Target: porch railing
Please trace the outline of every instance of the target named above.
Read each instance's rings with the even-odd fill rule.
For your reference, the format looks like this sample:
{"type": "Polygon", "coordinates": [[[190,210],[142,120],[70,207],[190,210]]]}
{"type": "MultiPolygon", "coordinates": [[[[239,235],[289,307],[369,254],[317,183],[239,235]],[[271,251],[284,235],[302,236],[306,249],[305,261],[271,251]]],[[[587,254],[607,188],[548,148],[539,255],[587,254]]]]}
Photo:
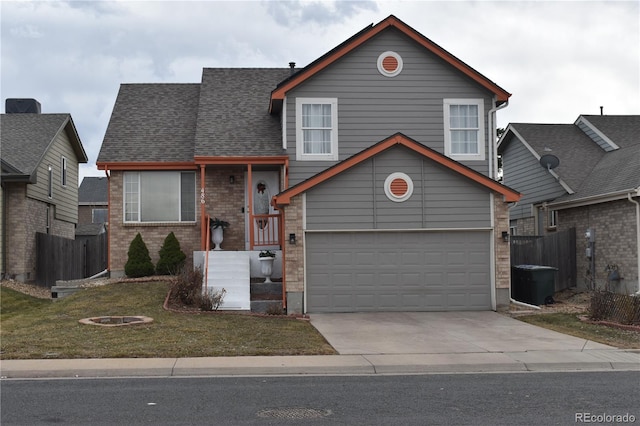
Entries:
{"type": "Polygon", "coordinates": [[[281,225],[281,214],[266,214],[262,215],[251,215],[252,230],[251,249],[257,246],[280,246],[281,244],[280,237],[281,233],[280,229],[281,225]]]}

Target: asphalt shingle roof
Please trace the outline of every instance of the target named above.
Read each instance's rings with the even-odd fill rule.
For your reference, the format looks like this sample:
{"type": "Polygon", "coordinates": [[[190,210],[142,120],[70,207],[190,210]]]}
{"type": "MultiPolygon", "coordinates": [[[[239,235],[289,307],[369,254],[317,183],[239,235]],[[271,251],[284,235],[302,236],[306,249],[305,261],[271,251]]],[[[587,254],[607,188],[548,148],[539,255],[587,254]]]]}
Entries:
{"type": "Polygon", "coordinates": [[[267,156],[282,155],[282,130],[279,116],[269,114],[270,93],[278,83],[290,75],[290,68],[204,68],[203,73],[195,142],[195,156],[267,156]]]}
{"type": "Polygon", "coordinates": [[[123,84],[120,88],[98,158],[98,162],[180,162],[193,161],[193,146],[200,88],[200,84],[123,84]]]}
{"type": "Polygon", "coordinates": [[[34,172],[47,149],[56,136],[64,127],[70,118],[70,114],[46,114],[24,113],[1,114],[0,130],[1,159],[25,175],[30,175],[34,172]]]}
{"type": "Polygon", "coordinates": [[[589,122],[612,141],[621,148],[607,152],[602,149],[574,124],[534,124],[512,123],[511,125],[531,146],[541,156],[548,153],[558,156],[560,164],[554,171],[576,192],[557,198],[554,202],[569,201],[634,189],[640,187],[640,116],[584,116],[589,122]]]}
{"type": "Polygon", "coordinates": [[[78,191],[78,203],[95,204],[108,204],[108,196],[107,177],[84,177],[78,191]]]}
{"type": "Polygon", "coordinates": [[[575,192],[606,152],[598,146],[583,132],[576,126],[572,124],[536,124],[512,123],[511,125],[540,156],[551,154],[559,158],[561,164],[554,170],[575,192]]]}
{"type": "Polygon", "coordinates": [[[640,115],[620,115],[616,116],[606,115],[584,115],[585,118],[621,148],[630,146],[640,144],[640,115]]]}

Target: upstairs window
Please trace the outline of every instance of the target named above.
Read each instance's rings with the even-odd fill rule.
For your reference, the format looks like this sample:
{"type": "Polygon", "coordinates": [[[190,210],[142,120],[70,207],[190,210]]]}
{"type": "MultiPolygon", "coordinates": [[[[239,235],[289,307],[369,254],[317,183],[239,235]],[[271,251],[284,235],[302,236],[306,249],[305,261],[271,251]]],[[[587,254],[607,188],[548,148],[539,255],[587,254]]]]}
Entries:
{"type": "Polygon", "coordinates": [[[482,99],[444,99],[445,155],[457,160],[485,160],[484,116],[482,99]]]}
{"type": "Polygon", "coordinates": [[[338,159],[337,103],[337,98],[296,98],[296,160],[324,160],[334,161],[338,159]]]}
{"type": "Polygon", "coordinates": [[[61,185],[64,187],[68,186],[67,185],[67,158],[63,156],[62,158],[61,156],[61,185]]]}
{"type": "Polygon", "coordinates": [[[48,188],[48,198],[52,198],[53,196],[53,170],[51,165],[49,165],[48,168],[48,180],[47,184],[48,188]]]}
{"type": "Polygon", "coordinates": [[[124,172],[124,219],[125,223],[138,222],[195,222],[195,172],[186,172],[150,171],[146,172],[124,172]]]}

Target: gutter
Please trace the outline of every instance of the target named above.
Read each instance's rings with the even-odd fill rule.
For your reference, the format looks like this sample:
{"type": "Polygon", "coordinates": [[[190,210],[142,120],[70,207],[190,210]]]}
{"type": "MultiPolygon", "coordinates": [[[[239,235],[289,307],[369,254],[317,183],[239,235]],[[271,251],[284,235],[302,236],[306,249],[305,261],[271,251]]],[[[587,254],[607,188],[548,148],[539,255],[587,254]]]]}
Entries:
{"type": "Polygon", "coordinates": [[[610,201],[621,200],[625,199],[629,193],[639,192],[637,188],[627,189],[613,192],[580,198],[570,200],[547,203],[547,207],[557,210],[578,207],[610,201]]]}
{"type": "MultiPolygon", "coordinates": [[[[638,290],[632,295],[640,296],[640,203],[632,199],[632,195],[634,191],[627,192],[627,197],[628,201],[635,204],[636,208],[636,239],[637,261],[638,290]]],[[[635,189],[635,196],[640,198],[640,187],[635,189]]]]}
{"type": "Polygon", "coordinates": [[[495,140],[497,133],[497,121],[494,117],[496,112],[501,109],[506,108],[509,104],[508,100],[498,106],[491,109],[488,113],[489,128],[490,132],[491,142],[491,156],[489,160],[489,175],[492,179],[497,180],[497,159],[498,153],[497,144],[497,140],[495,140]],[[494,161],[495,165],[496,172],[494,174],[494,161]]]}

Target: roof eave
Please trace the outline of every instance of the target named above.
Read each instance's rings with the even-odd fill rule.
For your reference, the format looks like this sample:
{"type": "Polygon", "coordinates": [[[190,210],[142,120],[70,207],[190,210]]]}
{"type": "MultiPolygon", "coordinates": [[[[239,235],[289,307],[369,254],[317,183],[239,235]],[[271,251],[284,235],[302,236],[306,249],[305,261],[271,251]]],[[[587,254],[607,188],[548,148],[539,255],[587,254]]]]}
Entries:
{"type": "Polygon", "coordinates": [[[640,188],[631,188],[612,192],[574,199],[564,201],[552,202],[547,203],[547,206],[555,210],[559,210],[579,207],[626,199],[627,199],[628,194],[634,194],[633,197],[640,197],[640,188]]]}
{"type": "Polygon", "coordinates": [[[372,157],[396,145],[402,145],[434,161],[439,164],[472,180],[495,192],[503,194],[505,202],[514,202],[520,200],[522,194],[470,168],[435,151],[400,133],[396,134],[360,152],[300,183],[274,196],[273,201],[277,206],[284,206],[290,204],[292,198],[298,195],[372,157]]]}

